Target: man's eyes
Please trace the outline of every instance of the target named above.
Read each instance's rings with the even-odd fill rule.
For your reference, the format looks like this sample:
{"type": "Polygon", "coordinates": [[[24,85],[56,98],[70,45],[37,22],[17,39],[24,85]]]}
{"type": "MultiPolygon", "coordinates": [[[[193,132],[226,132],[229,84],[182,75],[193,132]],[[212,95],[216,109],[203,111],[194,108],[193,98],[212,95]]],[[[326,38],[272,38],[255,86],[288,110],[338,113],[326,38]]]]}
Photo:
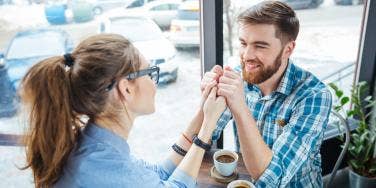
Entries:
{"type": "MultiPolygon", "coordinates": [[[[268,47],[260,45],[256,45],[253,47],[260,49],[265,49],[268,47]]],[[[242,43],[239,44],[243,47],[247,46],[247,44],[242,42],[242,43]]]]}
{"type": "Polygon", "coordinates": [[[265,49],[267,47],[264,46],[256,45],[256,48],[265,49]]]}

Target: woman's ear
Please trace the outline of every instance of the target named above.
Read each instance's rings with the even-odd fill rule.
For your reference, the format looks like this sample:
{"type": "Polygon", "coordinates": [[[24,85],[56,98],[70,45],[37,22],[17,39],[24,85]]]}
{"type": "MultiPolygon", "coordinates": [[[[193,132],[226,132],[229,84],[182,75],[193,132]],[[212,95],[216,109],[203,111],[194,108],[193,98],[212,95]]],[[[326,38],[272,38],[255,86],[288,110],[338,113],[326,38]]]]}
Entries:
{"type": "Polygon", "coordinates": [[[118,93],[120,98],[126,101],[126,102],[131,100],[132,99],[134,94],[133,91],[131,83],[126,79],[121,79],[118,84],[118,93]]]}

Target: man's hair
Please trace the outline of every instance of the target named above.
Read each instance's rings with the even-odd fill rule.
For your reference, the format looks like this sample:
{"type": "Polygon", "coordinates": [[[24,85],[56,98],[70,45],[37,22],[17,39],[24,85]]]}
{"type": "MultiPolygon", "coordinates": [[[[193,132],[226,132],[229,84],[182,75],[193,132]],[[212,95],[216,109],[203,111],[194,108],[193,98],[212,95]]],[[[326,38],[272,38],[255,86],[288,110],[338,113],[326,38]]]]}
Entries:
{"type": "Polygon", "coordinates": [[[296,40],[297,36],[299,32],[299,21],[293,9],[286,4],[282,2],[278,1],[265,1],[249,8],[243,12],[238,16],[238,22],[242,24],[271,24],[275,26],[276,31],[275,36],[281,40],[282,44],[286,44],[288,42],[296,40]]]}

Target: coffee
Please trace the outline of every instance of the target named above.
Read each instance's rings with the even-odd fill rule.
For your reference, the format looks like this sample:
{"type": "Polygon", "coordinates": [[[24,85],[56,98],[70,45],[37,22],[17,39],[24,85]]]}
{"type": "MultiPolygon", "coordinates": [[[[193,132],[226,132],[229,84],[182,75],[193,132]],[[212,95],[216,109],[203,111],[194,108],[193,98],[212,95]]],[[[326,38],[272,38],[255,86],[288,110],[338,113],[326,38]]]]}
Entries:
{"type": "Polygon", "coordinates": [[[228,184],[227,188],[255,188],[255,187],[251,182],[244,180],[235,180],[228,184]]]}
{"type": "Polygon", "coordinates": [[[251,188],[247,185],[235,185],[234,188],[251,188]]]}
{"type": "Polygon", "coordinates": [[[234,157],[233,157],[229,155],[221,155],[216,158],[216,159],[218,162],[225,163],[230,163],[235,161],[234,157]]]}

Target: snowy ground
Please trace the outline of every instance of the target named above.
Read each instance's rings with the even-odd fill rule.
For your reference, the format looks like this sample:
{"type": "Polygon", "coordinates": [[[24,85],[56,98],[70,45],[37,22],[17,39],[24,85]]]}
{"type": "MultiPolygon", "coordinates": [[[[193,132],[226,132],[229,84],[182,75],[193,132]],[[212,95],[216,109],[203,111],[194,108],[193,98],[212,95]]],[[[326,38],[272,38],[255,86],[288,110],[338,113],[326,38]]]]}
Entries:
{"type": "MultiPolygon", "coordinates": [[[[129,139],[132,152],[136,155],[153,162],[163,159],[170,147],[188,123],[197,107],[199,102],[200,62],[198,51],[192,50],[188,51],[179,51],[176,59],[180,62],[178,81],[158,90],[156,100],[156,113],[137,119],[129,139]]],[[[299,60],[297,63],[311,71],[321,78],[345,64],[356,60],[360,31],[362,11],[362,6],[353,6],[345,7],[333,5],[332,1],[326,0],[324,4],[317,9],[303,10],[297,11],[301,24],[301,29],[294,57],[299,60]]],[[[8,6],[0,6],[0,51],[3,51],[12,36],[19,30],[31,27],[51,27],[44,18],[43,6],[39,5],[25,6],[8,6]]],[[[32,187],[31,171],[19,171],[16,166],[22,167],[24,159],[24,148],[0,146],[0,187],[32,187]]],[[[54,26],[65,30],[73,37],[75,43],[89,35],[96,33],[97,25],[95,20],[85,23],[54,26]]],[[[0,133],[22,133],[25,125],[24,120],[21,116],[0,120],[0,133]]],[[[225,134],[225,148],[233,148],[231,131],[227,130],[225,134]]],[[[351,83],[351,77],[346,80],[346,83],[351,83]]]]}

